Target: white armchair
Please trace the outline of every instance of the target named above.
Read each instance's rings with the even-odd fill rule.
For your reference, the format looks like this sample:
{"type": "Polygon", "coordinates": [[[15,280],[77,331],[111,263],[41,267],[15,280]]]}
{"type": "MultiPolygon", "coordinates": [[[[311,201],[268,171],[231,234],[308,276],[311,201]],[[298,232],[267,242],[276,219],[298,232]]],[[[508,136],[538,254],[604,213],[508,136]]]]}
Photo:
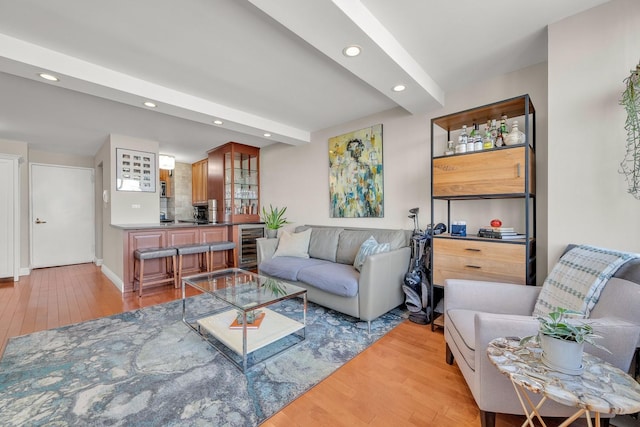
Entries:
{"type": "MultiPolygon", "coordinates": [[[[541,287],[479,281],[450,279],[445,281],[444,318],[444,332],[446,344],[446,360],[450,365],[455,360],[467,383],[480,410],[482,427],[494,427],[496,413],[523,414],[522,408],[516,396],[510,380],[493,366],[487,357],[486,350],[488,343],[497,337],[512,336],[522,337],[536,334],[539,324],[532,314],[541,287]]],[[[610,350],[611,354],[589,345],[584,350],[599,357],[624,371],[628,371],[636,348],[640,346],[640,260],[629,262],[608,281],[596,305],[591,312],[590,318],[597,333],[605,337],[598,342],[610,350]]],[[[558,417],[567,417],[576,410],[547,400],[541,411],[543,416],[558,417]]],[[[604,419],[602,425],[608,425],[608,419],[604,419]]]]}

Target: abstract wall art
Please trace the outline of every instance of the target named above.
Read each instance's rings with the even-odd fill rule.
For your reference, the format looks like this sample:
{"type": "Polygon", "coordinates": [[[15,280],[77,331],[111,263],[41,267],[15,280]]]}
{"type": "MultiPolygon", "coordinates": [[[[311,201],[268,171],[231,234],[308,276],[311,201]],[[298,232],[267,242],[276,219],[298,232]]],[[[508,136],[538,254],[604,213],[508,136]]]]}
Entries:
{"type": "Polygon", "coordinates": [[[383,156],[382,123],[370,127],[334,137],[329,139],[329,178],[330,218],[356,218],[369,217],[380,218],[384,217],[383,176],[383,156]]]}

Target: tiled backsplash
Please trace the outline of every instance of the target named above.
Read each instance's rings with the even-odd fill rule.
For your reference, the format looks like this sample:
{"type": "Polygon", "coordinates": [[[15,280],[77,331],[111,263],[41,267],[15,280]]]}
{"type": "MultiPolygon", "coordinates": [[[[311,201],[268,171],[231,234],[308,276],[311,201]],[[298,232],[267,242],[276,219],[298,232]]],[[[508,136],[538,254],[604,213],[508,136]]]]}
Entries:
{"type": "Polygon", "coordinates": [[[171,197],[164,199],[160,198],[160,211],[166,211],[168,218],[175,219],[189,219],[193,217],[192,196],[192,169],[191,164],[185,163],[176,163],[170,182],[171,189],[170,191],[171,197]],[[163,207],[163,203],[167,204],[163,207]]]}

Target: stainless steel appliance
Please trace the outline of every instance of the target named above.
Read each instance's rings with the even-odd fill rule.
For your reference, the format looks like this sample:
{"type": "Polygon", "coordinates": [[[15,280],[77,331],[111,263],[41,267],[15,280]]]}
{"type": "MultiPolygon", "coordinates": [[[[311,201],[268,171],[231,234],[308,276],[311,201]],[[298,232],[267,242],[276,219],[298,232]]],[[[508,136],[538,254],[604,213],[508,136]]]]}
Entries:
{"type": "Polygon", "coordinates": [[[265,236],[264,225],[260,224],[240,224],[238,227],[238,238],[239,242],[238,247],[238,267],[247,270],[257,269],[257,248],[256,239],[261,238],[265,236]]]}
{"type": "Polygon", "coordinates": [[[217,200],[215,199],[209,199],[207,205],[208,209],[207,214],[209,224],[210,223],[216,223],[217,213],[217,200]]]}

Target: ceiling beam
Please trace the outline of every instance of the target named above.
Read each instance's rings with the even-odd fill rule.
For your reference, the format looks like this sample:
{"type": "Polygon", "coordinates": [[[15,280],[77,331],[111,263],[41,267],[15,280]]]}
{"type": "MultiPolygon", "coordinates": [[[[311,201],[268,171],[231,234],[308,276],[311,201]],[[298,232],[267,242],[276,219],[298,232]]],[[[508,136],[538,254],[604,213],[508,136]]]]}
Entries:
{"type": "Polygon", "coordinates": [[[202,98],[181,92],[55,51],[8,36],[0,33],[0,71],[38,81],[45,82],[37,75],[43,71],[59,76],[60,82],[50,83],[68,89],[127,104],[135,107],[149,109],[142,104],[145,100],[153,101],[157,106],[153,111],[215,126],[213,120],[218,119],[224,122],[224,128],[230,130],[262,138],[265,132],[270,133],[269,142],[277,141],[293,145],[298,145],[310,142],[311,132],[239,110],[202,98]]]}
{"type": "Polygon", "coordinates": [[[444,92],[433,79],[429,76],[373,14],[359,0],[322,0],[311,2],[302,2],[298,0],[248,0],[253,4],[298,36],[406,110],[413,114],[419,114],[444,106],[444,92]],[[342,54],[343,48],[354,43],[362,48],[360,56],[348,58],[342,54]],[[402,92],[395,92],[391,89],[398,84],[403,84],[407,89],[402,92]]]}

